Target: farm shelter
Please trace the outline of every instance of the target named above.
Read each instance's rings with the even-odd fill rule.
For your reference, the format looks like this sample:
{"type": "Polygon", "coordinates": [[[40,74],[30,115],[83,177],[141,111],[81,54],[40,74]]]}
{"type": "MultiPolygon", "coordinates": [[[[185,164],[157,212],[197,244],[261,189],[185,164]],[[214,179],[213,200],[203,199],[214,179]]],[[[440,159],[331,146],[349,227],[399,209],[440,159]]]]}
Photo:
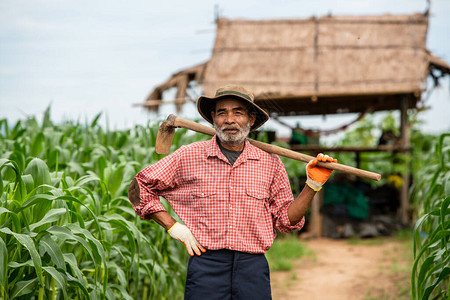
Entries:
{"type": "MultiPolygon", "coordinates": [[[[163,92],[176,87],[176,98],[170,101],[180,110],[184,102],[197,101],[189,96],[191,88],[200,87],[205,95],[213,95],[217,87],[228,84],[241,84],[256,94],[255,102],[263,108],[275,119],[285,116],[318,115],[353,113],[363,114],[368,112],[399,110],[401,118],[400,136],[398,143],[376,147],[326,148],[315,145],[293,145],[291,149],[304,152],[353,152],[358,166],[360,153],[374,151],[402,152],[408,153],[410,149],[407,110],[423,107],[423,93],[433,87],[426,87],[427,78],[431,77],[436,85],[439,78],[450,74],[450,66],[427,50],[426,43],[429,14],[425,12],[411,15],[351,16],[326,16],[303,19],[254,20],[218,18],[216,39],[211,59],[204,63],[180,71],[153,90],[142,105],[152,110],[169,101],[163,99],[163,92]]],[[[404,223],[408,223],[408,196],[409,174],[404,174],[398,215],[404,223]]],[[[312,224],[318,236],[321,231],[319,208],[316,204],[312,209],[312,224]]]]}

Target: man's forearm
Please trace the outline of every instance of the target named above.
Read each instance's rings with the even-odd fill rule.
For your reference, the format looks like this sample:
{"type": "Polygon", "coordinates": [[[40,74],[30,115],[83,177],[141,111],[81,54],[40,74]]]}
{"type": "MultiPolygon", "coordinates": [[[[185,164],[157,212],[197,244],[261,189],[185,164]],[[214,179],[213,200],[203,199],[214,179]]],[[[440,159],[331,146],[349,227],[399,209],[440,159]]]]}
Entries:
{"type": "Polygon", "coordinates": [[[307,212],[310,206],[316,192],[307,185],[305,185],[305,186],[301,192],[288,209],[288,217],[291,225],[294,225],[298,223],[307,212]]]}
{"type": "Polygon", "coordinates": [[[154,220],[156,222],[160,225],[167,230],[169,230],[176,222],[176,220],[168,213],[164,211],[159,211],[161,212],[157,212],[150,215],[150,219],[154,220]]]}

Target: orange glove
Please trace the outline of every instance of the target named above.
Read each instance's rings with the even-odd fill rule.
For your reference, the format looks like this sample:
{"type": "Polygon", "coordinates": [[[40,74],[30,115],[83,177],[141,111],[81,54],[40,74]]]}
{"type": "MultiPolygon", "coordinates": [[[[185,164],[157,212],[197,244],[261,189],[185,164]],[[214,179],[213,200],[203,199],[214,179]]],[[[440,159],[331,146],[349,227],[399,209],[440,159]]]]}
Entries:
{"type": "Polygon", "coordinates": [[[318,161],[325,162],[337,162],[337,159],[333,159],[333,158],[327,155],[320,153],[317,157],[309,162],[306,167],[307,177],[306,184],[315,191],[319,191],[322,187],[322,186],[327,180],[333,171],[333,170],[321,167],[316,166],[318,161]]]}

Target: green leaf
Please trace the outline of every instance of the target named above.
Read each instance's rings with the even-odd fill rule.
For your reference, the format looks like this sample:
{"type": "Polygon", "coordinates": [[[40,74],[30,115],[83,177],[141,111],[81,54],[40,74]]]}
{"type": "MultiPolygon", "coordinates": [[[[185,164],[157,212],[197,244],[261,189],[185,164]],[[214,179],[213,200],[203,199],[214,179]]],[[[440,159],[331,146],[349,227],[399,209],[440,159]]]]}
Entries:
{"type": "Polygon", "coordinates": [[[417,278],[417,281],[420,283],[424,283],[425,281],[425,274],[432,268],[435,257],[433,256],[428,256],[422,264],[420,268],[419,274],[417,278]]]}
{"type": "Polygon", "coordinates": [[[89,231],[82,228],[77,225],[72,223],[67,225],[68,229],[75,234],[79,234],[83,236],[86,240],[88,240],[91,249],[93,250],[94,258],[97,264],[99,264],[106,261],[104,250],[102,245],[101,244],[89,231]]]}
{"type": "Polygon", "coordinates": [[[38,158],[35,158],[29,162],[25,170],[24,171],[24,175],[29,174],[33,177],[35,185],[35,187],[37,187],[43,184],[51,184],[51,178],[49,170],[47,164],[42,160],[38,158]]]}
{"type": "Polygon", "coordinates": [[[8,268],[8,261],[9,257],[8,254],[8,250],[5,243],[1,237],[0,238],[0,281],[1,285],[6,289],[4,290],[8,290],[7,285],[8,280],[7,276],[8,268]]]}
{"type": "Polygon", "coordinates": [[[120,228],[121,231],[125,233],[128,239],[128,244],[130,247],[130,253],[132,257],[134,257],[136,250],[136,245],[135,240],[140,241],[141,233],[136,227],[134,224],[128,221],[124,218],[121,216],[117,214],[111,214],[113,215],[105,216],[103,219],[104,221],[114,225],[120,228]]]}
{"type": "Polygon", "coordinates": [[[42,264],[40,257],[37,251],[34,243],[30,236],[24,234],[20,234],[13,232],[8,228],[1,228],[0,231],[7,234],[13,235],[19,243],[23,245],[28,251],[33,261],[34,267],[38,278],[41,285],[43,285],[42,264]]]}
{"type": "Polygon", "coordinates": [[[20,281],[16,283],[14,287],[10,296],[11,300],[12,299],[25,295],[32,293],[36,290],[37,282],[38,284],[38,280],[39,279],[35,278],[30,280],[24,281],[20,281]]]}
{"type": "Polygon", "coordinates": [[[104,180],[104,171],[107,166],[107,162],[104,156],[102,155],[103,156],[99,156],[97,160],[97,173],[100,179],[104,180]]]}
{"type": "Polygon", "coordinates": [[[117,143],[116,146],[117,149],[121,149],[126,143],[128,139],[128,135],[124,134],[121,134],[117,143]]]}
{"type": "Polygon", "coordinates": [[[31,259],[21,263],[17,262],[9,262],[8,265],[10,268],[21,268],[25,266],[28,267],[32,267],[34,266],[32,261],[31,259]]]}
{"type": "Polygon", "coordinates": [[[43,268],[52,278],[56,280],[57,284],[63,293],[64,295],[64,299],[67,299],[67,290],[66,292],[67,281],[65,277],[53,267],[49,266],[45,266],[47,267],[43,267],[43,268]]]}
{"type": "Polygon", "coordinates": [[[431,244],[432,244],[441,240],[442,240],[450,235],[450,229],[445,229],[447,230],[440,230],[436,233],[434,234],[432,239],[430,243],[431,244]]]}
{"type": "Polygon", "coordinates": [[[113,293],[112,289],[108,286],[107,288],[106,286],[105,293],[105,298],[108,299],[115,299],[114,293],[113,293]]]}
{"type": "Polygon", "coordinates": [[[44,140],[45,142],[44,136],[42,132],[39,132],[34,138],[31,145],[30,150],[30,155],[36,157],[42,152],[43,148],[44,140]]]}
{"type": "Polygon", "coordinates": [[[111,262],[108,262],[109,269],[116,273],[117,277],[118,280],[121,286],[126,287],[128,282],[126,278],[125,272],[123,271],[121,267],[116,264],[117,263],[113,261],[109,261],[111,262]]]}
{"type": "Polygon", "coordinates": [[[111,286],[110,284],[110,288],[116,290],[120,292],[121,298],[122,299],[131,300],[135,299],[134,298],[130,296],[124,287],[116,284],[112,284],[111,286]]]}
{"type": "Polygon", "coordinates": [[[51,117],[50,118],[51,112],[51,105],[49,105],[44,112],[44,114],[42,122],[42,128],[50,127],[52,126],[51,117]]]}
{"type": "Polygon", "coordinates": [[[440,216],[440,220],[442,228],[446,228],[445,221],[447,218],[448,220],[450,202],[450,196],[449,196],[445,198],[441,206],[440,216]]]}
{"type": "MultiPolygon", "coordinates": [[[[2,180],[10,181],[14,181],[14,190],[16,190],[16,192],[12,195],[12,199],[23,201],[26,195],[26,190],[22,180],[21,175],[20,169],[16,163],[16,162],[10,160],[4,159],[0,159],[0,172],[3,167],[8,167],[10,171],[11,175],[8,175],[6,171],[6,177],[4,172],[2,176],[2,180]]],[[[2,186],[3,188],[3,183],[2,186]]]]}
{"type": "Polygon", "coordinates": [[[63,256],[64,256],[64,260],[69,266],[73,272],[77,277],[78,279],[76,280],[82,284],[82,285],[87,287],[87,283],[85,279],[85,277],[79,268],[78,265],[77,261],[73,253],[64,253],[63,256]]]}
{"type": "Polygon", "coordinates": [[[71,161],[67,163],[68,169],[68,171],[73,172],[81,176],[84,175],[85,172],[83,168],[80,163],[74,162],[75,161],[71,161]]]}
{"type": "Polygon", "coordinates": [[[103,113],[98,113],[94,118],[90,126],[92,128],[96,126],[97,125],[98,121],[100,118],[102,114],[103,113]]]}
{"type": "Polygon", "coordinates": [[[3,194],[4,190],[3,179],[1,169],[0,167],[0,198],[3,194]]]}
{"type": "Polygon", "coordinates": [[[77,234],[83,235],[88,241],[93,254],[95,263],[99,265],[102,263],[105,269],[104,271],[106,275],[102,278],[104,279],[103,284],[103,291],[105,292],[107,287],[108,269],[106,262],[106,258],[104,249],[102,245],[89,231],[82,228],[77,225],[72,223],[67,225],[68,229],[77,234]]]}
{"type": "Polygon", "coordinates": [[[9,159],[12,161],[16,162],[18,167],[22,173],[25,167],[25,155],[24,157],[25,152],[23,152],[15,150],[9,155],[9,159]]]}
{"type": "Polygon", "coordinates": [[[55,263],[56,267],[65,271],[66,271],[66,267],[65,262],[63,255],[63,254],[57,243],[53,240],[49,234],[45,235],[41,239],[39,244],[43,251],[47,252],[51,258],[51,260],[55,263]]]}
{"type": "Polygon", "coordinates": [[[113,176],[110,178],[108,187],[112,195],[115,196],[117,192],[122,184],[123,178],[123,172],[125,165],[122,164],[115,169],[113,173],[113,176]]]}
{"type": "Polygon", "coordinates": [[[85,282],[83,282],[74,277],[69,274],[67,274],[68,282],[71,285],[73,285],[83,292],[84,296],[88,297],[85,299],[92,299],[92,298],[87,289],[87,283],[85,282]]]}
{"type": "Polygon", "coordinates": [[[25,175],[23,175],[21,176],[25,186],[27,193],[29,193],[34,189],[35,185],[33,177],[29,174],[25,175]]]}
{"type": "Polygon", "coordinates": [[[16,233],[21,233],[22,226],[21,225],[19,217],[16,213],[9,210],[3,207],[0,207],[0,215],[5,214],[9,214],[10,217],[12,221],[12,228],[10,225],[10,228],[14,229],[16,233]]]}
{"type": "Polygon", "coordinates": [[[53,168],[53,167],[55,168],[58,166],[59,162],[60,150],[58,149],[53,149],[49,154],[47,158],[47,162],[50,167],[53,168]]]}
{"type": "Polygon", "coordinates": [[[30,226],[30,230],[32,231],[36,228],[45,224],[51,223],[59,220],[61,216],[67,213],[67,209],[63,208],[56,208],[48,211],[46,214],[39,222],[31,224],[30,226]]]}
{"type": "Polygon", "coordinates": [[[86,175],[81,177],[75,182],[75,185],[80,187],[86,185],[91,182],[96,182],[101,180],[95,175],[86,175]]]}
{"type": "Polygon", "coordinates": [[[448,279],[450,274],[450,269],[449,267],[445,267],[440,273],[438,277],[433,283],[426,288],[421,299],[423,300],[427,300],[431,294],[432,292],[441,281],[445,279],[448,279]]]}
{"type": "Polygon", "coordinates": [[[88,243],[82,238],[76,235],[65,227],[57,226],[53,226],[46,230],[46,231],[64,241],[67,240],[76,241],[81,244],[95,264],[96,264],[96,257],[93,253],[88,243]]]}
{"type": "Polygon", "coordinates": [[[450,172],[447,172],[447,173],[444,180],[444,190],[445,196],[450,196],[450,172]]]}

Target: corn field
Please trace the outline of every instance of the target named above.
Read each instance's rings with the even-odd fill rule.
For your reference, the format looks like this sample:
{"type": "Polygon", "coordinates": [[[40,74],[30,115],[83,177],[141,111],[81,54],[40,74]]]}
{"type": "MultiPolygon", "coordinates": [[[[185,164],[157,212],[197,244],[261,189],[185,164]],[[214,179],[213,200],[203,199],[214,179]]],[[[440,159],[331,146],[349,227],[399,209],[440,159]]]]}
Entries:
{"type": "MultiPolygon", "coordinates": [[[[99,115],[89,124],[66,122],[57,126],[50,121],[50,109],[46,110],[41,124],[33,117],[18,122],[11,128],[6,119],[0,120],[0,280],[1,284],[0,299],[182,299],[187,255],[183,245],[175,241],[157,224],[137,217],[127,197],[128,186],[136,173],[161,157],[154,150],[157,126],[135,126],[132,130],[118,131],[105,131],[98,125],[99,115]]],[[[174,147],[207,138],[203,136],[186,135],[184,130],[177,130],[174,140],[174,147]]]]}
{"type": "MultiPolygon", "coordinates": [[[[160,159],[154,148],[158,125],[136,126],[129,130],[105,130],[99,125],[100,113],[92,122],[84,124],[68,121],[55,126],[50,119],[50,109],[46,110],[41,123],[34,116],[10,126],[5,118],[0,122],[0,299],[182,299],[188,255],[183,245],[175,241],[157,223],[137,218],[127,197],[128,186],[136,173],[148,165],[160,159]]],[[[450,201],[450,134],[427,138],[413,133],[412,140],[413,153],[411,164],[414,177],[411,196],[414,201],[414,212],[418,215],[414,230],[414,263],[411,275],[411,294],[414,299],[436,299],[449,297],[450,257],[448,250],[450,231],[449,209],[450,201]]],[[[297,179],[305,175],[304,163],[282,158],[289,175],[294,194],[298,193],[303,183],[297,179]]],[[[210,138],[200,134],[189,134],[183,129],[177,129],[173,143],[173,150],[183,145],[210,138]]],[[[168,210],[176,218],[165,200],[161,200],[168,210]]],[[[257,139],[264,141],[264,135],[257,139]]]]}
{"type": "Polygon", "coordinates": [[[415,259],[412,270],[411,283],[411,294],[413,299],[450,299],[450,255],[449,248],[450,226],[450,156],[450,134],[442,134],[435,145],[434,151],[430,151],[428,155],[418,162],[416,180],[417,184],[412,189],[417,212],[419,216],[414,228],[414,255],[415,259]]]}

